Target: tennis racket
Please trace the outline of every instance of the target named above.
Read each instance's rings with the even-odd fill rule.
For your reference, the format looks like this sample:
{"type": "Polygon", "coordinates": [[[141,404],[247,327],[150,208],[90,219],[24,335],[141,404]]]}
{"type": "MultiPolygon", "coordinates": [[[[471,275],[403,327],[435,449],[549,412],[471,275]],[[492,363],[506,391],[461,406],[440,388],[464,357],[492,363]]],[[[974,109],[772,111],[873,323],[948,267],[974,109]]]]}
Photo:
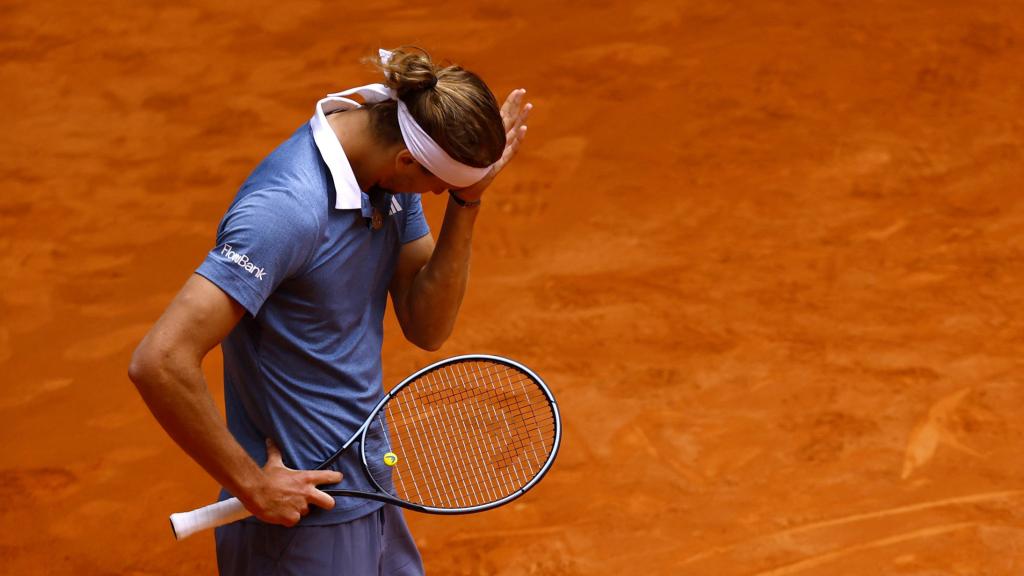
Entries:
{"type": "MultiPolygon", "coordinates": [[[[512,502],[540,481],[550,468],[560,445],[561,425],[557,404],[549,389],[535,373],[515,361],[496,356],[470,355],[448,358],[417,371],[388,392],[347,442],[316,469],[327,468],[349,449],[359,450],[363,471],[374,490],[369,492],[343,489],[323,490],[330,495],[364,498],[393,504],[415,511],[439,514],[458,514],[485,511],[512,502]]],[[[251,516],[236,497],[188,512],[172,514],[170,519],[175,538],[180,540],[200,531],[230,523],[251,516]]]]}

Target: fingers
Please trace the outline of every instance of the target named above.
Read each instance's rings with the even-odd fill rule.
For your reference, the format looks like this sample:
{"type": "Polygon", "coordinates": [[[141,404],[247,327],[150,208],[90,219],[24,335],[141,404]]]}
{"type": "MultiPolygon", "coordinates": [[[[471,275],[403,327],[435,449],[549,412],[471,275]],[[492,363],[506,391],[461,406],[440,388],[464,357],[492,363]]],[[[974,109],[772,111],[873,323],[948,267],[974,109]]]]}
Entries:
{"type": "Polygon", "coordinates": [[[510,94],[502,108],[502,115],[506,130],[506,146],[501,157],[491,171],[496,175],[515,156],[527,131],[526,123],[533,107],[532,103],[521,104],[526,93],[524,89],[517,89],[510,94]]]}
{"type": "Polygon", "coordinates": [[[263,513],[256,515],[265,521],[292,527],[311,511],[311,506],[315,506],[329,511],[335,507],[335,499],[330,495],[316,488],[316,483],[324,483],[342,478],[340,473],[330,473],[323,471],[290,473],[293,477],[288,482],[292,485],[283,490],[263,513]]]}
{"type": "Polygon", "coordinates": [[[515,105],[517,100],[521,99],[521,94],[526,91],[522,89],[515,89],[506,98],[500,109],[500,114],[507,130],[514,110],[516,109],[515,105]]]}
{"type": "Polygon", "coordinates": [[[529,114],[533,107],[532,103],[527,103],[521,110],[512,120],[510,124],[506,124],[507,127],[506,136],[509,141],[520,133],[520,128],[525,127],[529,114]]]}
{"type": "Polygon", "coordinates": [[[506,146],[503,152],[502,156],[496,166],[496,171],[499,171],[516,155],[527,132],[527,126],[521,126],[508,134],[506,146]]]}
{"type": "Polygon", "coordinates": [[[329,470],[321,470],[317,471],[307,471],[305,474],[305,478],[311,485],[334,484],[341,482],[343,476],[340,472],[329,470]]]}
{"type": "Polygon", "coordinates": [[[509,148],[508,153],[509,159],[516,154],[523,140],[525,139],[527,131],[527,126],[521,126],[518,130],[509,148]]]}
{"type": "Polygon", "coordinates": [[[309,502],[317,506],[326,510],[334,509],[335,503],[335,499],[331,496],[322,491],[313,489],[314,490],[310,497],[309,502]]]}
{"type": "MultiPolygon", "coordinates": [[[[516,89],[511,92],[503,104],[500,111],[504,127],[507,132],[513,129],[523,112],[523,108],[522,104],[526,93],[526,89],[516,89]]],[[[527,104],[527,109],[533,105],[527,104]]]]}
{"type": "Polygon", "coordinates": [[[259,518],[267,522],[289,526],[294,526],[315,506],[329,510],[336,505],[333,497],[318,489],[318,485],[336,484],[344,479],[342,473],[332,470],[293,470],[284,466],[281,451],[271,439],[266,440],[267,457],[262,486],[253,496],[253,501],[247,502],[246,506],[259,518]]]}
{"type": "MultiPolygon", "coordinates": [[[[307,502],[315,505],[321,508],[329,510],[334,507],[335,501],[333,497],[320,490],[316,489],[316,485],[331,484],[335,484],[342,481],[343,476],[339,471],[323,470],[317,471],[308,471],[304,473],[303,480],[309,483],[310,491],[306,498],[307,502]]],[[[304,515],[308,512],[308,506],[306,511],[301,513],[304,515]]]]}

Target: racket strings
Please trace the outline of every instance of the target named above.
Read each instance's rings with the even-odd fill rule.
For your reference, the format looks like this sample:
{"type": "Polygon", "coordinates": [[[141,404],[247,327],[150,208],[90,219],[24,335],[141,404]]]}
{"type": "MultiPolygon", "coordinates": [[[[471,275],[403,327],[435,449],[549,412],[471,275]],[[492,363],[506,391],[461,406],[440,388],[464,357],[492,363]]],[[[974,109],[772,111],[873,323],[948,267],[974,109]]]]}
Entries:
{"type": "Polygon", "coordinates": [[[555,419],[549,398],[530,376],[510,366],[492,361],[474,360],[444,366],[422,376],[398,392],[384,407],[391,437],[390,448],[398,453],[398,463],[390,470],[380,470],[378,474],[394,474],[389,478],[375,478],[381,486],[393,486],[393,495],[404,500],[427,506],[443,508],[465,508],[493,502],[515,493],[532,480],[544,467],[554,446],[555,419]]]}

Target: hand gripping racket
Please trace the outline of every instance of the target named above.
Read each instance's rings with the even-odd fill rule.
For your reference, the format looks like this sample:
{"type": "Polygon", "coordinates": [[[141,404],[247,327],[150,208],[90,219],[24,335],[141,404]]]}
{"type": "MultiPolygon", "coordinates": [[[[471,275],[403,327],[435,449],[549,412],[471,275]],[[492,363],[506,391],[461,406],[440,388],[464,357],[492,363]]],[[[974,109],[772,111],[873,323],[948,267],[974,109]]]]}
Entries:
{"type": "MultiPolygon", "coordinates": [[[[327,494],[371,499],[422,512],[441,514],[460,514],[488,510],[515,500],[540,481],[552,465],[560,444],[561,424],[555,399],[543,381],[525,366],[500,356],[468,355],[446,359],[419,370],[389,391],[347,442],[316,469],[326,468],[350,448],[360,450],[363,472],[376,490],[370,492],[342,489],[324,489],[327,494]]],[[[199,531],[227,524],[251,516],[236,497],[188,512],[170,515],[174,535],[179,541],[199,531]]]]}

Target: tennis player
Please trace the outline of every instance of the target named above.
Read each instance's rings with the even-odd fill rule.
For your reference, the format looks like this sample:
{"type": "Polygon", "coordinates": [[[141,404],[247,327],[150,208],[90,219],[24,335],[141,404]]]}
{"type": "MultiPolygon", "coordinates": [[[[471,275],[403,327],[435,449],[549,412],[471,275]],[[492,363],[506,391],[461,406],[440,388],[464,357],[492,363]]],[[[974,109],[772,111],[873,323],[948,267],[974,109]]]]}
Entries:
{"type": "Polygon", "coordinates": [[[318,489],[342,482],[348,487],[365,489],[353,451],[332,470],[311,471],[345,442],[382,396],[382,327],[388,293],[405,337],[419,347],[435,351],[450,336],[467,283],[472,234],[486,188],[516,153],[525,134],[529,109],[522,90],[512,91],[501,108],[481,78],[458,66],[438,66],[422,51],[408,48],[380,52],[378,63],[385,81],[329,95],[316,104],[313,118],[264,159],[244,183],[219,225],[217,243],[136,349],[128,374],[166,432],[224,488],[220,499],[235,495],[255,517],[217,529],[218,566],[222,574],[422,574],[421,559],[398,508],[372,501],[330,496],[318,489]],[[222,344],[227,425],[220,418],[201,371],[201,361],[216,344],[222,344]],[[420,194],[448,192],[448,203],[436,245],[423,215],[420,194]]]}

